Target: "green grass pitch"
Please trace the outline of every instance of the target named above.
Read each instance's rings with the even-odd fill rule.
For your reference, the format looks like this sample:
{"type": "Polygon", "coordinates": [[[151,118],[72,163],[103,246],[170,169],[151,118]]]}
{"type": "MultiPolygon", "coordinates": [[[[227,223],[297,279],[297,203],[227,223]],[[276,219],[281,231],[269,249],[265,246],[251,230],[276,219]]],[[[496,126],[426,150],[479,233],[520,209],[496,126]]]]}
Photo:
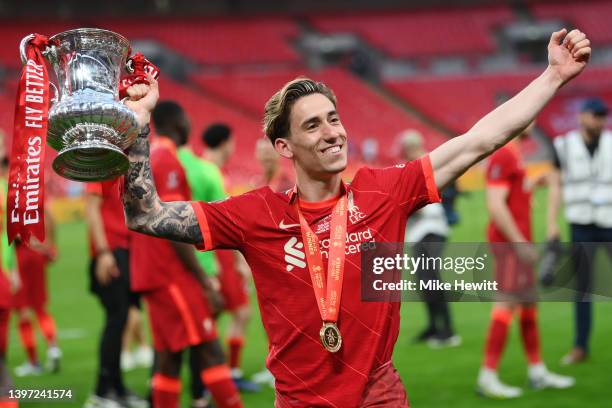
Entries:
{"type": "MultiPolygon", "coordinates": [[[[612,398],[612,319],[612,303],[596,303],[591,358],[586,364],[574,367],[559,367],[558,360],[571,346],[573,331],[572,305],[568,303],[546,303],[540,305],[540,321],[543,357],[551,369],[577,377],[577,385],[574,389],[559,391],[526,391],[524,397],[511,401],[490,401],[477,396],[474,390],[476,376],[481,362],[483,345],[491,304],[468,303],[451,305],[455,325],[464,342],[459,348],[432,350],[423,345],[411,344],[412,337],[425,325],[425,309],[419,303],[407,303],[402,306],[402,324],[394,355],[394,362],[405,384],[413,407],[608,407],[612,398]]],[[[14,378],[17,389],[49,389],[72,388],[76,397],[70,402],[21,403],[22,407],[80,407],[94,388],[99,333],[102,322],[102,313],[96,299],[88,291],[87,275],[88,249],[84,223],[61,224],[58,231],[59,259],[49,270],[50,308],[58,323],[60,344],[64,354],[62,372],[56,375],[46,374],[40,377],[14,378]]],[[[462,222],[453,229],[452,242],[476,242],[483,239],[487,220],[483,192],[476,192],[460,198],[458,203],[462,222]]],[[[515,322],[500,367],[501,379],[510,384],[526,387],[526,364],[515,322]]],[[[248,376],[263,368],[266,354],[266,343],[253,295],[254,318],[249,328],[243,359],[243,369],[248,376]]],[[[143,396],[147,390],[148,370],[140,369],[125,374],[126,382],[131,389],[143,396]]],[[[26,358],[18,341],[15,322],[11,324],[9,344],[9,364],[12,369],[26,358]]],[[[246,407],[273,407],[273,390],[266,389],[258,394],[242,394],[246,407]]],[[[534,201],[535,236],[539,240],[543,239],[545,203],[544,193],[539,193],[534,201]]],[[[187,370],[184,369],[183,406],[188,406],[187,370]]],[[[39,353],[44,357],[45,348],[39,335],[39,353]]]]}

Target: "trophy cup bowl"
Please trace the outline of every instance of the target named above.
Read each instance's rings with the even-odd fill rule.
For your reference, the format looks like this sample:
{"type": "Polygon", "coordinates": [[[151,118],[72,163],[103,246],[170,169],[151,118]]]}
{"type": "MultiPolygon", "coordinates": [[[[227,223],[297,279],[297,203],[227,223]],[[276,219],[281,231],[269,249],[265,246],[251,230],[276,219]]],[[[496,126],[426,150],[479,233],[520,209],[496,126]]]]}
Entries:
{"type": "MultiPolygon", "coordinates": [[[[129,165],[128,157],[122,152],[133,143],[138,133],[138,129],[135,113],[119,101],[119,84],[121,72],[125,67],[130,47],[127,39],[119,34],[106,30],[90,28],[80,28],[59,33],[50,38],[50,42],[54,44],[46,49],[43,54],[55,71],[58,85],[54,86],[56,94],[49,109],[48,126],[48,144],[59,152],[52,165],[57,174],[69,179],[79,181],[100,181],[114,178],[126,172],[129,165]]],[[[22,57],[24,43],[28,37],[22,41],[22,57]]]]}

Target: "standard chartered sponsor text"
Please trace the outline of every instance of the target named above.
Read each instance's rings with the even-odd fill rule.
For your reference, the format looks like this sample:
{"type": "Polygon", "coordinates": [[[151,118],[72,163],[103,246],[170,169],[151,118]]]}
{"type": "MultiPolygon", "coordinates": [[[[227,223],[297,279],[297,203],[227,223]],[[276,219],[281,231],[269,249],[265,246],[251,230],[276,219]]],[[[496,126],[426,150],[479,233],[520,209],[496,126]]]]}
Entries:
{"type": "MultiPolygon", "coordinates": [[[[346,241],[345,254],[347,255],[360,253],[364,243],[371,243],[376,242],[372,235],[370,228],[366,228],[368,229],[352,232],[346,232],[346,241]]],[[[328,259],[329,255],[330,238],[327,238],[320,241],[320,245],[322,256],[326,259],[328,259]]]]}

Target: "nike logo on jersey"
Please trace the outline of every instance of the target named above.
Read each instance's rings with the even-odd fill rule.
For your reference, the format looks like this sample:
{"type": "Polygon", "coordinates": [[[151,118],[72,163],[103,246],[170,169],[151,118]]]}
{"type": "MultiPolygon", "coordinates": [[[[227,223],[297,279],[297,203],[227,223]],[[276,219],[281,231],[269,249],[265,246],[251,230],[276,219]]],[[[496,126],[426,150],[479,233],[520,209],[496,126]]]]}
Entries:
{"type": "Polygon", "coordinates": [[[279,224],[279,228],[282,229],[287,229],[295,227],[299,227],[301,225],[299,224],[285,224],[283,218],[279,224]]]}

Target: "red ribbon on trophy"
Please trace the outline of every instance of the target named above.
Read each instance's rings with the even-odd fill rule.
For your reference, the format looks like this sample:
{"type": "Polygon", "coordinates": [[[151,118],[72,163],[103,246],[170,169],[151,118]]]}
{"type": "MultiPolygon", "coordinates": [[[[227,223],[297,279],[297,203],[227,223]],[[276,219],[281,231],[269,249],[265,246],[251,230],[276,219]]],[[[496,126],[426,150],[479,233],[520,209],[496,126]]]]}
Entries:
{"type": "Polygon", "coordinates": [[[127,94],[127,90],[131,85],[144,83],[148,84],[145,74],[151,74],[156,80],[159,76],[160,72],[158,68],[144,57],[141,53],[137,53],[129,58],[126,65],[126,68],[130,74],[122,79],[119,86],[119,98],[122,99],[128,96],[127,94]]]}
{"type": "Polygon", "coordinates": [[[45,236],[44,219],[44,166],[47,132],[47,125],[49,105],[49,79],[43,52],[50,45],[48,36],[33,34],[25,46],[24,64],[21,73],[16,100],[13,138],[10,159],[7,201],[7,235],[10,243],[19,235],[22,241],[28,243],[32,235],[40,241],[44,241],[45,236]]]}

